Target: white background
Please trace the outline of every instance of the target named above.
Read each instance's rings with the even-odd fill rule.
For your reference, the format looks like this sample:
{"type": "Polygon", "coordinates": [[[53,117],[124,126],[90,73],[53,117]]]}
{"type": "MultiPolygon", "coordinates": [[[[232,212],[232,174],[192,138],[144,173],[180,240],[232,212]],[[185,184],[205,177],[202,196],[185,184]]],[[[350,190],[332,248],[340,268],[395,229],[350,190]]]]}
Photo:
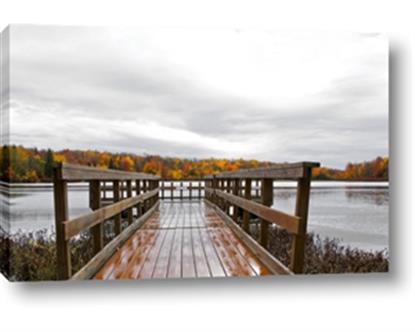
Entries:
{"type": "Polygon", "coordinates": [[[302,330],[333,331],[372,330],[376,331],[411,330],[415,327],[414,309],[415,305],[414,292],[415,238],[414,221],[414,116],[413,112],[415,36],[412,1],[315,1],[243,1],[150,1],[145,5],[138,1],[52,1],[34,1],[2,0],[0,12],[0,27],[4,27],[9,23],[159,26],[220,27],[249,27],[256,28],[341,30],[364,32],[382,32],[390,38],[391,52],[391,100],[390,104],[391,130],[391,272],[386,275],[355,275],[236,280],[215,280],[211,281],[181,280],[171,282],[85,283],[70,284],[64,283],[11,284],[0,276],[0,329],[4,331],[19,329],[48,331],[107,330],[117,331],[122,329],[148,331],[156,330],[201,331],[238,330],[254,331],[283,329],[287,331],[302,330]]]}

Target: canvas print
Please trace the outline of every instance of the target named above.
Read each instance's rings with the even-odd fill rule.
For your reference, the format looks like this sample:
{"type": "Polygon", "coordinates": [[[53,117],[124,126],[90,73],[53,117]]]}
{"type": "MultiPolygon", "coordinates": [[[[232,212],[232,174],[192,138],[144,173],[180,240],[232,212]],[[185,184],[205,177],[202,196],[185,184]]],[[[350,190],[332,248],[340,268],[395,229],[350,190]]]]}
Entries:
{"type": "Polygon", "coordinates": [[[359,273],[363,279],[369,273],[387,272],[389,264],[388,91],[388,41],[383,35],[342,32],[283,31],[251,29],[203,29],[11,25],[1,33],[1,136],[0,169],[1,182],[0,265],[2,274],[10,281],[174,279],[245,277],[292,277],[296,275],[359,273]]]}

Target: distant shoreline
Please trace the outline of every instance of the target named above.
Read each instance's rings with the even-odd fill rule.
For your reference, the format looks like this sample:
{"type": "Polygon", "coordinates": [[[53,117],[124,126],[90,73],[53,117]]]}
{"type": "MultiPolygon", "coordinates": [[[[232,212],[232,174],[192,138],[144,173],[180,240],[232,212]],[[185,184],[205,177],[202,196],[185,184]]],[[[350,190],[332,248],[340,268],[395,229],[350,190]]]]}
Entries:
{"type": "MultiPolygon", "coordinates": [[[[374,188],[378,187],[382,188],[389,187],[389,181],[385,180],[312,180],[311,187],[320,189],[325,188],[341,187],[343,183],[346,188],[348,183],[352,185],[348,187],[358,188],[360,187],[365,188],[369,187],[374,188]],[[335,183],[339,183],[339,186],[335,186],[335,183]],[[313,186],[314,183],[317,186],[313,186]],[[327,186],[323,185],[327,183],[327,186]]],[[[15,183],[11,183],[0,181],[0,186],[4,188],[19,189],[19,188],[26,189],[32,188],[33,189],[42,189],[53,188],[53,182],[43,182],[33,183],[27,182],[15,183]]],[[[283,181],[274,181],[280,184],[273,187],[275,188],[295,188],[295,180],[285,180],[283,181]],[[292,184],[287,186],[282,185],[283,183],[292,184]]],[[[88,182],[78,182],[76,183],[68,183],[68,186],[74,188],[88,188],[88,182]]],[[[181,181],[179,180],[165,180],[166,182],[175,181],[181,181]]],[[[184,180],[182,181],[186,182],[189,180],[184,180]]]]}

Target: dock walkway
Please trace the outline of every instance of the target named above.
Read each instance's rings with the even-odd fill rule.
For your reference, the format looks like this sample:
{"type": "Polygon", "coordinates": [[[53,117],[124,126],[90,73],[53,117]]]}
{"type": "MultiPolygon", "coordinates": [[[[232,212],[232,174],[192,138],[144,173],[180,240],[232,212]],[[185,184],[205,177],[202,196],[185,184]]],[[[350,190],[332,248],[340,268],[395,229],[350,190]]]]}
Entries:
{"type": "Polygon", "coordinates": [[[311,176],[312,169],[320,164],[311,162],[277,164],[266,168],[246,169],[209,175],[201,179],[164,180],[152,174],[107,170],[79,165],[59,164],[54,169],[54,194],[58,279],[84,280],[89,279],[150,279],[232,277],[299,274],[303,272],[311,176]],[[297,182],[295,212],[288,213],[273,208],[274,180],[293,180],[297,182]],[[89,206],[92,212],[70,219],[69,214],[68,184],[80,182],[89,182],[89,206]],[[269,232],[274,226],[283,229],[292,237],[289,266],[285,265],[268,251],[270,239],[269,232]],[[72,266],[71,240],[83,232],[90,232],[93,257],[79,269],[72,266]],[[110,226],[113,231],[109,239],[104,237],[104,226],[110,226]],[[250,231],[252,222],[257,225],[258,232],[253,237],[250,231]]]}
{"type": "Polygon", "coordinates": [[[266,266],[240,241],[217,213],[202,201],[162,201],[158,209],[146,222],[117,252],[103,267],[96,275],[95,279],[125,279],[182,278],[236,277],[266,275],[271,274],[266,266]]]}

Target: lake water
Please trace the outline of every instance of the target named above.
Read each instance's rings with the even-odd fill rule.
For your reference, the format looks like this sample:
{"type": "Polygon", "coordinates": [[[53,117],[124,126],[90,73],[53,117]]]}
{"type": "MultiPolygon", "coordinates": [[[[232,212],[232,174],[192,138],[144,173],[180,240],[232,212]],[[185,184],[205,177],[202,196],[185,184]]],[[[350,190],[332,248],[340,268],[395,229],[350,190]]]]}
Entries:
{"type": "MultiPolygon", "coordinates": [[[[384,182],[359,183],[355,182],[313,182],[311,192],[308,231],[314,232],[324,237],[339,238],[344,244],[370,250],[379,250],[388,249],[389,212],[389,191],[388,184],[384,182]]],[[[22,186],[6,190],[3,186],[0,191],[1,205],[1,214],[0,227],[8,230],[13,234],[20,230],[26,232],[45,228],[52,231],[54,227],[53,194],[52,188],[40,185],[22,186]]],[[[289,213],[294,213],[296,191],[294,182],[275,182],[274,197],[274,207],[289,213]]],[[[75,217],[89,212],[87,186],[70,186],[69,195],[70,217],[75,217]]]]}

